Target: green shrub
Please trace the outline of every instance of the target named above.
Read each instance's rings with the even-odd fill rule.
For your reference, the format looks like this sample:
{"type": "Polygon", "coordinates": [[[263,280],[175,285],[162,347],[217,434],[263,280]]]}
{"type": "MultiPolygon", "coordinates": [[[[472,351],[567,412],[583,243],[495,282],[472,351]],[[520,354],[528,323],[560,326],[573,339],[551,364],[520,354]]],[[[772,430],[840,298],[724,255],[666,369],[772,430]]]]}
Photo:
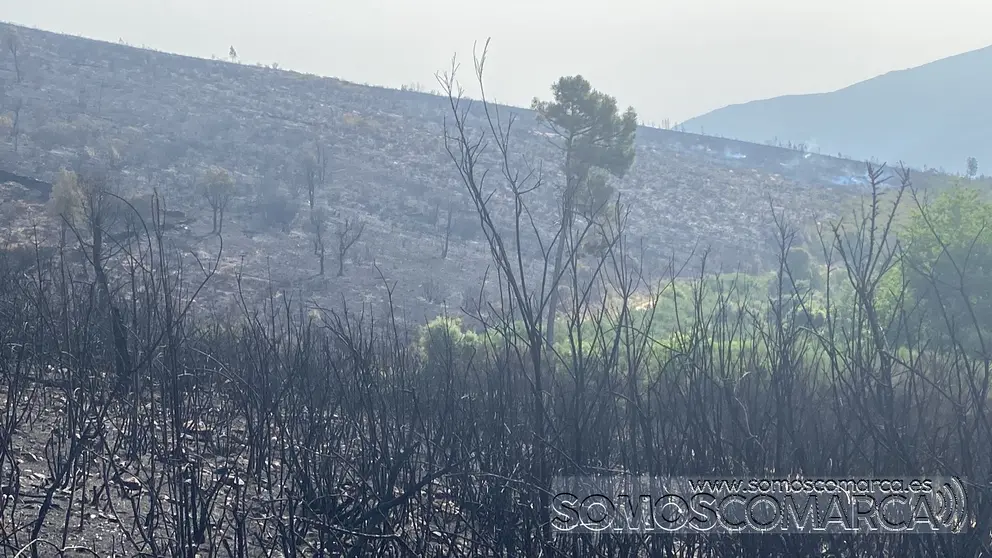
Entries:
{"type": "Polygon", "coordinates": [[[436,370],[441,370],[449,364],[460,369],[467,368],[471,359],[478,350],[483,349],[482,338],[472,331],[464,329],[461,318],[455,317],[439,316],[421,328],[417,344],[418,350],[426,368],[436,370]]]}

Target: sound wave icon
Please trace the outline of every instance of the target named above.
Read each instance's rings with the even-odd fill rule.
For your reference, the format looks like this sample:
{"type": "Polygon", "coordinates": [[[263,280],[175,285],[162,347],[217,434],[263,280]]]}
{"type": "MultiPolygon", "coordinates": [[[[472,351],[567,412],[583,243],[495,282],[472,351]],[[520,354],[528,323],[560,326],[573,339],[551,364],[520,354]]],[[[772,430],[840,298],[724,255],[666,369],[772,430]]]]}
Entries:
{"type": "Polygon", "coordinates": [[[937,504],[936,518],[947,532],[960,533],[964,531],[968,521],[967,495],[962,482],[956,477],[948,477],[940,480],[939,486],[935,484],[933,493],[937,504]]]}

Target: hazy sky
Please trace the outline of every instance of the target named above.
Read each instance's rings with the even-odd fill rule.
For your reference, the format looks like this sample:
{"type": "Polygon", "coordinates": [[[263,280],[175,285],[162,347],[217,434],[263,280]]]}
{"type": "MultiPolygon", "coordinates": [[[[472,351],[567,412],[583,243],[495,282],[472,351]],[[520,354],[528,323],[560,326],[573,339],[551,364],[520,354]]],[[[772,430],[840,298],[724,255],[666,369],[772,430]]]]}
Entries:
{"type": "Polygon", "coordinates": [[[429,89],[434,88],[433,72],[445,68],[456,51],[469,69],[473,41],[492,37],[486,89],[501,102],[526,105],[534,95],[548,97],[550,84],[560,75],[582,73],[599,89],[616,96],[622,105],[635,105],[644,121],[680,121],[724,105],[785,94],[828,91],[892,70],[913,66],[992,44],[992,1],[979,0],[507,0],[484,2],[473,0],[0,0],[0,19],[56,31],[194,55],[225,57],[232,44],[245,62],[279,63],[284,67],[361,82],[392,86],[419,82],[429,89]]]}

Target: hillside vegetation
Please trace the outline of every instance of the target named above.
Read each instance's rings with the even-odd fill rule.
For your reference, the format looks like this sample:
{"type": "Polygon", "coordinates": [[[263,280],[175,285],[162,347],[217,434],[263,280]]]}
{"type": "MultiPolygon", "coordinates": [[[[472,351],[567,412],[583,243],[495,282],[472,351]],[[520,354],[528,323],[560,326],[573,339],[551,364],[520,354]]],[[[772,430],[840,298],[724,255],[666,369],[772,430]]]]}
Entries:
{"type": "MultiPolygon", "coordinates": [[[[387,296],[381,276],[395,282],[402,306],[417,320],[446,304],[456,308],[486,271],[486,255],[471,206],[442,143],[447,100],[441,96],[371,87],[275,69],[190,58],[22,28],[0,25],[0,33],[17,39],[17,66],[9,53],[0,64],[0,112],[18,125],[8,126],[0,152],[0,169],[30,186],[5,186],[4,228],[23,246],[31,234],[52,231],[42,203],[61,168],[73,169],[115,150],[121,167],[120,192],[144,211],[153,190],[157,190],[174,226],[169,239],[182,251],[205,255],[216,248],[210,207],[200,193],[210,166],[227,170],[235,183],[224,218],[223,250],[217,279],[207,292],[234,294],[238,269],[245,289],[262,290],[268,283],[326,301],[383,302],[387,296]],[[320,278],[308,219],[304,166],[319,144],[327,162],[326,189],[316,202],[326,213],[328,275],[320,278]],[[364,224],[363,234],[347,253],[344,277],[335,277],[334,233],[346,222],[364,224]],[[442,259],[448,211],[452,213],[447,257],[442,259]]],[[[834,218],[865,191],[864,164],[807,153],[642,127],[638,132],[634,167],[616,186],[630,210],[629,232],[643,247],[647,265],[664,266],[672,256],[708,247],[713,266],[757,272],[771,268],[775,253],[769,242],[769,206],[785,209],[799,220],[834,218]]],[[[514,148],[543,173],[545,186],[530,203],[545,230],[554,226],[559,161],[531,110],[502,107],[504,116],[515,113],[514,148]]],[[[507,198],[496,196],[499,213],[505,217],[512,209],[507,198]]],[[[478,105],[469,115],[470,127],[484,124],[478,105]]]]}
{"type": "Polygon", "coordinates": [[[964,174],[967,159],[971,157],[992,166],[992,138],[987,132],[992,126],[992,114],[988,109],[988,101],[992,96],[992,50],[991,46],[900,71],[894,71],[830,93],[784,96],[725,107],[686,121],[683,125],[689,130],[749,141],[806,144],[819,152],[892,162],[900,160],[916,168],[941,168],[964,174]]]}

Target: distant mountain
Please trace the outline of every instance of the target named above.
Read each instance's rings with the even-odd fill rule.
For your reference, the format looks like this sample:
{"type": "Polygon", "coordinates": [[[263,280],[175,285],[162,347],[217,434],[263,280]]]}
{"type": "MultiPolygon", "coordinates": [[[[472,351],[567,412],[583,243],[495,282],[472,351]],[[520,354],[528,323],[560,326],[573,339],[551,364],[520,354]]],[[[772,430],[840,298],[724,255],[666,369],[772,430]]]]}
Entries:
{"type": "Polygon", "coordinates": [[[901,160],[914,167],[944,168],[949,171],[964,171],[967,157],[976,157],[985,170],[992,169],[992,50],[991,46],[909,69],[891,72],[830,93],[785,96],[725,107],[686,121],[684,125],[687,131],[757,142],[805,143],[825,154],[867,159],[873,157],[891,164],[901,160]]]}

